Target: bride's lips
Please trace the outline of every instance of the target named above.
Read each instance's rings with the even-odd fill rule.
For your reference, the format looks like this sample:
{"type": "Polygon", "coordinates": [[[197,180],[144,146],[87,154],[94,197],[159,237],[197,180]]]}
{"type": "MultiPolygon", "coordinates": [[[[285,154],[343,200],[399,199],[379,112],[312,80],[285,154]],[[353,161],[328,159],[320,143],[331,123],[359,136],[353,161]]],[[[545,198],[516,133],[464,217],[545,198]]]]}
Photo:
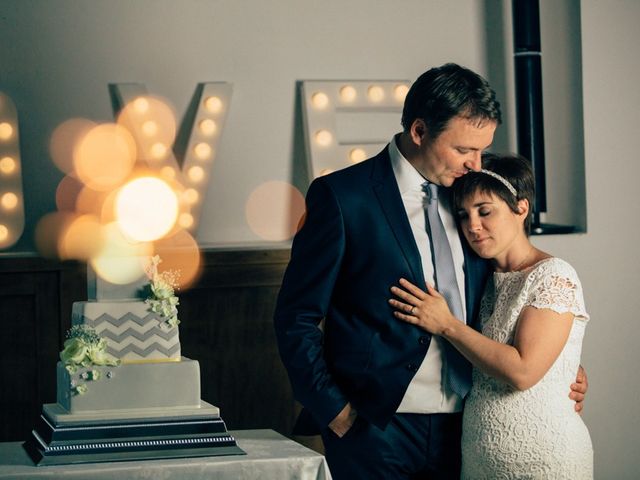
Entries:
{"type": "Polygon", "coordinates": [[[471,239],[471,243],[476,244],[474,245],[479,245],[488,240],[490,238],[488,237],[485,237],[481,238],[477,238],[471,239]]]}

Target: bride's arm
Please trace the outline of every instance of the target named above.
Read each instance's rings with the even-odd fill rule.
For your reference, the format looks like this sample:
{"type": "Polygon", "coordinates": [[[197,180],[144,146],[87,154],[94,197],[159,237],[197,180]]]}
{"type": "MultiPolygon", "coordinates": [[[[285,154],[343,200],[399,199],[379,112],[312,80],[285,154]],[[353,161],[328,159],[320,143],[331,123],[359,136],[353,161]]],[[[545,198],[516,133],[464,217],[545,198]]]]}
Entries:
{"type": "Polygon", "coordinates": [[[574,316],[571,312],[560,314],[548,309],[539,309],[527,306],[521,313],[516,328],[513,346],[494,341],[466,325],[452,315],[443,297],[431,287],[425,292],[402,278],[400,285],[404,288],[392,287],[392,293],[401,300],[391,299],[390,304],[397,310],[393,313],[397,318],[419,326],[432,334],[439,335],[446,339],[480,370],[511,385],[518,390],[525,390],[536,384],[549,369],[564,347],[570,332],[574,316]]]}

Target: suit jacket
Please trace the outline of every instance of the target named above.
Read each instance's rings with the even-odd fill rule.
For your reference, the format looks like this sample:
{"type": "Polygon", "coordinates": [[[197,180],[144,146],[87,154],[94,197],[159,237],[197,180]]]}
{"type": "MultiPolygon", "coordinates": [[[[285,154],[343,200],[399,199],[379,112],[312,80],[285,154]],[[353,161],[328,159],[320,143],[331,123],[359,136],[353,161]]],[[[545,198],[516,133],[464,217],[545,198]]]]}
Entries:
{"type": "MultiPolygon", "coordinates": [[[[320,426],[327,426],[349,401],[362,417],[383,429],[396,411],[410,382],[424,358],[430,345],[431,336],[419,328],[396,319],[388,302],[391,287],[402,277],[425,289],[421,260],[392,168],[387,147],[380,154],[366,161],[315,180],[311,184],[306,197],[307,211],[304,224],[294,238],[290,261],[284,277],[275,312],[275,328],[281,357],[288,373],[296,399],[309,411],[320,426]],[[318,327],[324,318],[323,329],[318,327]]],[[[471,252],[463,239],[465,247],[465,267],[467,319],[476,319],[479,302],[488,270],[486,263],[471,252]]]]}

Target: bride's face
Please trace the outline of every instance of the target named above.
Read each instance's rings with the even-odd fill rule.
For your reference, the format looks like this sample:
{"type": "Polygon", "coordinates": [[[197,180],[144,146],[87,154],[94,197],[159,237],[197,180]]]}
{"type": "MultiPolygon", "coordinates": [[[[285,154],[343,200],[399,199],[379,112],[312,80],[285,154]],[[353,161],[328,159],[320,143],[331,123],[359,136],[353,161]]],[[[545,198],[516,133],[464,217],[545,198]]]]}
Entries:
{"type": "Polygon", "coordinates": [[[463,234],[474,251],[483,258],[492,259],[504,258],[516,239],[524,235],[524,220],[528,210],[520,202],[526,202],[526,200],[518,202],[522,213],[514,213],[504,200],[494,194],[477,191],[463,201],[463,208],[457,212],[463,234]]]}

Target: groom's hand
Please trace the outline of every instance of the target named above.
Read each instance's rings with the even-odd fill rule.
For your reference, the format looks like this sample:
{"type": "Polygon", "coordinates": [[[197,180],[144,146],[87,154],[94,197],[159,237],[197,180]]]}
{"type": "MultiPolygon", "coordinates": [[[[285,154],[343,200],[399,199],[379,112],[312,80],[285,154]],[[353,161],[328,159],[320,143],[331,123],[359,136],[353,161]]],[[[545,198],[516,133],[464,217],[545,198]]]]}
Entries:
{"type": "Polygon", "coordinates": [[[579,368],[576,378],[576,382],[571,385],[571,391],[569,397],[576,402],[575,407],[575,411],[581,415],[584,407],[584,402],[588,388],[588,381],[586,372],[581,365],[579,368]]]}
{"type": "Polygon", "coordinates": [[[344,436],[348,431],[351,427],[355,421],[357,414],[356,410],[352,407],[350,403],[347,404],[342,410],[329,424],[329,428],[340,438],[344,436]]]}

